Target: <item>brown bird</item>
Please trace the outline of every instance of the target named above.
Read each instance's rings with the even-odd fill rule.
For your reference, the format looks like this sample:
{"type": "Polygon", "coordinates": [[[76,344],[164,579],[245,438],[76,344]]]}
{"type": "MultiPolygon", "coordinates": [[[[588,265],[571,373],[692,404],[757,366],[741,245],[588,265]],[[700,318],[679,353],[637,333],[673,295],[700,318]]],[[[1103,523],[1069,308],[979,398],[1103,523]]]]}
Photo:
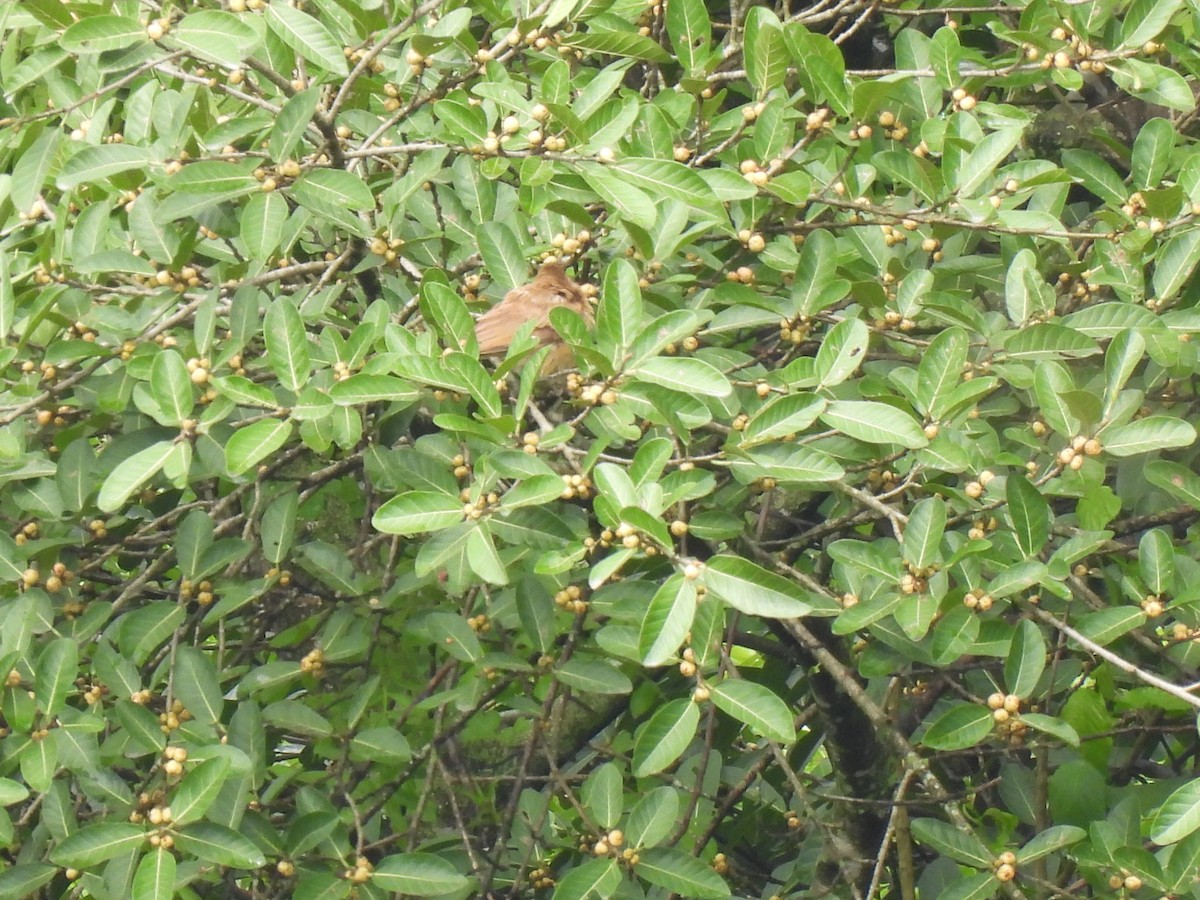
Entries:
{"type": "Polygon", "coordinates": [[[552,261],[542,264],[532,283],[511,289],[499,303],[477,320],[475,331],[481,355],[501,354],[507,351],[518,329],[527,322],[534,321],[532,335],[541,345],[554,347],[543,364],[541,374],[549,375],[575,366],[573,353],[550,324],[550,310],[560,306],[576,311],[590,328],[594,322],[593,309],[581,286],[569,278],[561,262],[552,261]]]}

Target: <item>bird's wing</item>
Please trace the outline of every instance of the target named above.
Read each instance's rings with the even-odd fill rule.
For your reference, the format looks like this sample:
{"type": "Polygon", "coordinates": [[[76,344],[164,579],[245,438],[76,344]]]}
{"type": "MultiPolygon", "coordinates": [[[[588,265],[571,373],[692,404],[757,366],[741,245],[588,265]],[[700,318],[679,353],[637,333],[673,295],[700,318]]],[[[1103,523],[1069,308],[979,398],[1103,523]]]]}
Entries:
{"type": "Polygon", "coordinates": [[[518,329],[526,322],[533,318],[536,322],[535,329],[548,321],[548,309],[540,310],[536,292],[530,290],[530,285],[515,287],[508,292],[502,301],[477,319],[475,331],[481,354],[485,355],[504,352],[510,345],[518,329]]]}

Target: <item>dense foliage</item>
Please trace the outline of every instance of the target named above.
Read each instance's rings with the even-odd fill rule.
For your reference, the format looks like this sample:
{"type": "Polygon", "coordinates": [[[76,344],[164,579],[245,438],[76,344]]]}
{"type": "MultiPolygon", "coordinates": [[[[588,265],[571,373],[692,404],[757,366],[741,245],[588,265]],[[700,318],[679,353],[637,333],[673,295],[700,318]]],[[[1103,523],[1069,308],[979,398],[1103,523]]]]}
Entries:
{"type": "Polygon", "coordinates": [[[0,369],[0,896],[138,897],[786,897],[1195,896],[1200,840],[1196,679],[1200,678],[1200,476],[1195,471],[1200,171],[1192,82],[1200,73],[1200,6],[1183,0],[1005,3],[952,9],[922,0],[771,5],[680,0],[372,0],[24,1],[0,5],[0,369]],[[550,320],[574,352],[579,372],[538,378],[545,349],[525,330],[502,361],[479,361],[472,320],[554,254],[598,294],[595,329],[565,309],[550,320]]]}

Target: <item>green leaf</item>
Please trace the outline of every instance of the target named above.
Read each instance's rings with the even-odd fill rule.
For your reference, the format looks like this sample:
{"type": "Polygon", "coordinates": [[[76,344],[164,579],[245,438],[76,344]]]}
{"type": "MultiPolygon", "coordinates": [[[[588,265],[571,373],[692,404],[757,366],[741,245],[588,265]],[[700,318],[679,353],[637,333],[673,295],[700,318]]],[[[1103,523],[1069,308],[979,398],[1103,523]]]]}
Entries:
{"type": "Polygon", "coordinates": [[[997,881],[994,872],[987,872],[965,877],[960,877],[952,881],[939,892],[939,900],[990,900],[995,896],[997,889],[997,881]]]}
{"type": "Polygon", "coordinates": [[[370,403],[385,402],[410,402],[419,399],[421,392],[408,382],[394,376],[363,373],[358,373],[334,384],[329,391],[330,398],[337,406],[356,406],[370,403]]]}
{"type": "Polygon", "coordinates": [[[215,756],[202,762],[188,773],[181,781],[170,798],[173,822],[177,827],[201,820],[216,799],[230,771],[230,759],[224,756],[215,756]]]}
{"type": "Polygon", "coordinates": [[[1008,513],[1019,549],[1027,559],[1037,555],[1045,545],[1049,535],[1051,512],[1047,501],[1029,480],[1019,475],[1012,475],[1006,481],[1006,497],[1008,505],[1008,513]]]}
{"type": "Polygon", "coordinates": [[[89,15],[74,22],[59,36],[58,43],[61,48],[72,53],[82,54],[124,49],[137,43],[150,41],[145,28],[137,19],[116,15],[89,15]]]}
{"type": "Polygon", "coordinates": [[[132,747],[154,753],[162,752],[166,740],[157,717],[148,709],[123,699],[118,701],[115,711],[116,717],[130,742],[132,747]]]}
{"type": "Polygon", "coordinates": [[[1072,747],[1080,747],[1080,736],[1071,725],[1061,719],[1043,714],[1030,712],[1022,714],[1021,721],[1029,727],[1049,735],[1072,747]]]}
{"type": "MultiPolygon", "coordinates": [[[[450,352],[443,357],[443,363],[448,371],[466,386],[466,392],[478,403],[482,416],[488,418],[499,418],[503,413],[503,406],[493,378],[475,357],[462,352],[450,352]]],[[[414,390],[410,399],[416,399],[417,394],[414,390]]]]}
{"type": "Polygon", "coordinates": [[[677,342],[687,336],[695,334],[708,318],[691,309],[678,309],[658,317],[644,325],[631,351],[630,365],[635,366],[644,360],[658,356],[659,352],[669,344],[677,342]]]}
{"type": "Polygon", "coordinates": [[[8,534],[0,533],[0,582],[15,582],[22,577],[25,567],[25,556],[13,539],[8,534]]]}
{"type": "Polygon", "coordinates": [[[946,91],[950,91],[959,86],[959,63],[962,52],[957,30],[948,26],[942,26],[933,34],[929,47],[930,61],[939,85],[946,91]]]}
{"type": "Polygon", "coordinates": [[[601,765],[587,777],[580,791],[580,801],[592,820],[605,829],[613,828],[618,822],[623,810],[623,790],[621,769],[614,763],[609,762],[601,765]]]}
{"type": "Polygon", "coordinates": [[[57,0],[29,0],[22,5],[34,19],[53,30],[63,29],[71,25],[75,20],[71,10],[67,9],[57,0]]]}
{"type": "Polygon", "coordinates": [[[718,555],[708,560],[704,569],[703,579],[706,586],[729,605],[743,613],[771,618],[792,618],[806,615],[813,609],[804,597],[803,591],[786,579],[768,571],[748,560],[730,555],[718,555]]]}
{"type": "Polygon", "coordinates": [[[288,204],[278,192],[258,193],[249,199],[242,211],[240,219],[240,233],[242,241],[251,258],[259,262],[266,262],[279,248],[288,214],[288,204]]]}
{"type": "Polygon", "coordinates": [[[1023,249],[1015,255],[1007,271],[1005,282],[1005,296],[1006,308],[1010,321],[1019,326],[1025,324],[1032,316],[1043,314],[1053,308],[1054,298],[1051,289],[1046,285],[1037,269],[1035,255],[1032,250],[1023,249]]]}
{"type": "Polygon", "coordinates": [[[291,189],[298,202],[315,210],[342,209],[357,211],[373,210],[375,204],[374,197],[370,189],[358,174],[339,169],[315,168],[298,178],[291,189]]]}
{"type": "Polygon", "coordinates": [[[561,41],[562,45],[593,52],[631,58],[647,62],[668,63],[672,61],[672,57],[655,41],[636,32],[595,30],[566,36],[561,41]]]}
{"type": "Polygon", "coordinates": [[[746,16],[743,50],[749,82],[756,88],[758,96],[762,97],[783,84],[788,69],[788,52],[785,42],[781,23],[775,13],[765,5],[750,6],[746,16]]]}
{"type": "Polygon", "coordinates": [[[466,554],[468,563],[473,572],[487,582],[497,585],[507,584],[509,579],[507,570],[499,556],[489,528],[480,522],[468,532],[466,539],[466,554]]]}
{"type": "Polygon", "coordinates": [[[184,646],[177,649],[175,662],[174,681],[176,695],[197,720],[206,724],[213,724],[221,720],[223,708],[223,697],[216,669],[211,659],[202,651],[197,648],[184,646]]]}
{"type": "Polygon", "coordinates": [[[505,511],[528,506],[544,506],[562,495],[564,483],[561,476],[549,474],[535,476],[523,480],[502,495],[501,509],[505,511]]]}
{"type": "Polygon", "coordinates": [[[1118,333],[1110,343],[1105,355],[1105,371],[1106,379],[1103,411],[1102,415],[1106,418],[1110,415],[1120,399],[1121,390],[1143,358],[1147,349],[1145,340],[1139,332],[1131,329],[1118,333]]]}
{"type": "Polygon", "coordinates": [[[159,847],[143,856],[133,877],[132,896],[142,900],[171,900],[175,895],[177,868],[175,857],[170,850],[159,847]]]}
{"type": "Polygon", "coordinates": [[[432,491],[413,491],[399,495],[384,503],[376,512],[372,520],[373,527],[386,534],[410,535],[430,531],[439,531],[463,521],[463,505],[456,497],[432,491]]]}
{"type": "Polygon", "coordinates": [[[665,19],[667,31],[676,55],[686,74],[690,76],[703,74],[707,69],[707,63],[711,48],[711,23],[703,0],[680,0],[667,6],[665,19]]]}
{"type": "Polygon", "coordinates": [[[991,734],[994,726],[990,710],[978,704],[966,703],[958,703],[941,713],[929,726],[921,740],[924,745],[935,750],[960,750],[976,746],[986,740],[991,734]]]}
{"type": "Polygon", "coordinates": [[[1083,829],[1075,826],[1062,825],[1050,827],[1036,835],[1021,848],[1019,855],[1019,859],[1022,863],[1031,862],[1075,844],[1087,837],[1087,832],[1083,829]]]}
{"type": "Polygon", "coordinates": [[[870,443],[881,444],[898,444],[909,449],[918,449],[926,446],[928,442],[919,423],[909,414],[890,405],[873,401],[833,400],[819,417],[826,424],[850,437],[870,443]]]}
{"type": "Polygon", "coordinates": [[[470,879],[458,872],[450,862],[430,853],[402,853],[385,857],[376,865],[372,874],[372,882],[384,890],[414,896],[434,896],[463,890],[471,884],[470,879]]]}
{"type": "Polygon", "coordinates": [[[206,861],[239,869],[255,869],[265,865],[266,860],[261,851],[246,837],[230,828],[209,822],[197,822],[175,832],[176,848],[184,854],[191,854],[206,861]]]}
{"type": "Polygon", "coordinates": [[[1135,97],[1146,102],[1185,112],[1192,112],[1196,102],[1188,81],[1176,70],[1165,66],[1131,58],[1109,68],[1112,78],[1120,90],[1126,91],[1135,97]]]}
{"type": "Polygon", "coordinates": [[[1124,457],[1161,450],[1190,446],[1196,440],[1196,430],[1191,424],[1180,419],[1167,416],[1151,416],[1128,424],[1105,429],[1102,433],[1102,445],[1105,452],[1115,457],[1124,457]]]}
{"type": "Polygon", "coordinates": [[[268,307],[263,324],[263,335],[269,362],[273,371],[288,390],[297,393],[307,384],[311,368],[307,338],[302,320],[293,300],[286,296],[281,296],[268,307]]]}
{"type": "Polygon", "coordinates": [[[732,393],[732,387],[728,379],[712,365],[698,358],[680,357],[656,357],[640,363],[629,373],[641,381],[685,393],[717,397],[724,397],[732,393]]]}
{"type": "Polygon", "coordinates": [[[354,736],[350,745],[351,760],[362,762],[371,762],[392,765],[401,765],[407,763],[412,757],[411,747],[403,734],[391,727],[382,727],[364,729],[354,736]]]}
{"type": "Polygon", "coordinates": [[[580,692],[603,695],[628,695],[633,689],[632,681],[622,672],[606,661],[583,658],[577,654],[557,670],[559,680],[580,692]]]}
{"type": "Polygon", "coordinates": [[[1151,819],[1149,831],[1151,840],[1160,845],[1167,845],[1176,843],[1188,835],[1200,829],[1200,777],[1190,780],[1178,788],[1165,800],[1151,819]]]}
{"type": "Polygon", "coordinates": [[[1190,888],[1195,871],[1200,864],[1200,832],[1194,832],[1173,848],[1169,857],[1167,891],[1172,894],[1182,894],[1190,888]]]}
{"type": "Polygon", "coordinates": [[[1040,360],[1091,356],[1100,351],[1093,339],[1082,333],[1058,324],[1044,323],[1031,325],[1016,332],[1005,341],[1005,353],[1009,360],[1040,360]]]}
{"type": "Polygon", "coordinates": [[[904,558],[913,566],[919,569],[927,568],[940,557],[939,548],[945,528],[946,520],[946,505],[941,499],[931,497],[919,501],[913,508],[903,534],[903,544],[904,558]]]}
{"type": "Polygon", "coordinates": [[[1144,533],[1139,543],[1138,561],[1140,574],[1144,583],[1152,593],[1160,594],[1172,591],[1175,581],[1175,565],[1173,541],[1162,528],[1154,528],[1144,533]]]}
{"type": "Polygon", "coordinates": [[[1117,302],[1102,303],[1087,306],[1064,317],[1062,322],[1074,330],[1097,339],[1109,339],[1126,330],[1143,327],[1151,327],[1156,317],[1147,309],[1140,305],[1117,302]]]}
{"type": "Polygon", "coordinates": [[[727,218],[723,206],[707,183],[695,170],[676,161],[646,158],[620,158],[617,162],[607,167],[618,179],[658,198],[678,200],[709,218],[724,222],[727,218]]]}
{"type": "Polygon", "coordinates": [[[596,332],[602,348],[615,367],[620,368],[640,329],[643,315],[642,300],[636,272],[628,262],[619,258],[613,260],[605,270],[603,291],[596,313],[596,332]]]}
{"type": "Polygon", "coordinates": [[[967,358],[968,336],[962,327],[953,326],[941,332],[931,341],[927,351],[922,355],[919,363],[916,396],[917,409],[936,421],[944,411],[946,398],[959,381],[967,358]]]}
{"type": "Polygon", "coordinates": [[[483,649],[476,634],[462,617],[453,613],[441,611],[429,614],[423,621],[424,630],[435,643],[441,646],[454,658],[467,662],[474,662],[483,656],[483,649]]]}
{"type": "Polygon", "coordinates": [[[959,604],[945,614],[935,627],[932,646],[935,662],[939,665],[945,665],[953,662],[963,655],[971,652],[974,647],[980,631],[979,618],[973,611],[959,604]]]}
{"type": "Polygon", "coordinates": [[[649,847],[654,846],[667,837],[677,822],[679,803],[679,794],[674,788],[661,786],[644,794],[633,809],[626,823],[625,832],[627,843],[632,846],[649,847]]]}
{"type": "Polygon", "coordinates": [[[1200,510],[1200,477],[1187,467],[1173,462],[1162,460],[1156,460],[1147,464],[1143,470],[1148,481],[1196,508],[1200,510]]]}
{"type": "Polygon", "coordinates": [[[128,498],[160,470],[174,451],[175,441],[159,441],[119,462],[103,483],[97,501],[98,507],[105,512],[112,512],[123,506],[128,498]]]}
{"type": "Polygon", "coordinates": [[[274,419],[265,419],[239,428],[229,439],[225,448],[226,467],[230,474],[235,476],[243,474],[263,460],[272,455],[286,443],[292,434],[293,426],[291,422],[274,419]]]}
{"type": "Polygon", "coordinates": [[[49,853],[49,859],[57,865],[78,868],[88,868],[133,851],[142,845],[146,838],[146,832],[142,826],[123,823],[97,823],[84,826],[67,837],[49,853]]]}
{"type": "Polygon", "coordinates": [[[662,584],[647,607],[641,625],[639,640],[639,651],[643,664],[648,667],[656,667],[668,663],[676,653],[691,627],[696,609],[696,592],[694,582],[686,580],[682,575],[676,574],[662,584]]]}
{"type": "Polygon", "coordinates": [[[1183,0],[1137,0],[1130,7],[1122,18],[1123,25],[1120,47],[1125,48],[1135,47],[1140,49],[1142,45],[1156,37],[1165,28],[1172,18],[1183,6],[1183,0]]]}
{"type": "Polygon", "coordinates": [[[133,204],[128,214],[128,222],[131,235],[145,254],[158,263],[169,264],[180,250],[181,242],[178,232],[173,228],[157,221],[158,209],[157,199],[153,191],[144,191],[133,204]]]}
{"type": "Polygon", "coordinates": [[[20,900],[38,895],[39,889],[53,879],[60,871],[58,867],[40,863],[21,863],[13,865],[0,873],[0,897],[4,900],[20,900]]]}
{"type": "Polygon", "coordinates": [[[191,414],[194,403],[194,391],[189,372],[181,355],[173,349],[166,349],[156,353],[151,367],[150,380],[151,388],[155,400],[166,417],[162,424],[178,425],[191,414]]]}
{"type": "Polygon", "coordinates": [[[812,424],[826,407],[826,400],[810,393],[796,393],[775,397],[757,411],[747,422],[742,432],[742,443],[738,446],[743,447],[784,438],[802,431],[812,424]]]}
{"type": "Polygon", "coordinates": [[[934,278],[932,272],[925,269],[918,269],[905,276],[896,292],[896,308],[903,316],[914,317],[918,315],[923,307],[925,298],[933,290],[934,278]]]}
{"type": "Polygon", "coordinates": [[[168,45],[182,47],[202,57],[228,67],[236,67],[259,42],[258,33],[236,15],[218,10],[199,10],[188,14],[174,24],[169,34],[168,45]]]}
{"type": "Polygon", "coordinates": [[[148,149],[127,144],[105,144],[86,147],[71,157],[58,174],[57,185],[60,190],[67,191],[85,182],[94,182],[122,172],[145,167],[152,158],[148,149]]]}
{"type": "Polygon", "coordinates": [[[1169,120],[1155,117],[1148,120],[1141,127],[1133,143],[1131,173],[1133,186],[1143,190],[1155,187],[1161,182],[1166,170],[1176,142],[1175,126],[1169,120]]]}
{"type": "Polygon", "coordinates": [[[266,8],[264,19],[272,32],[287,46],[318,67],[334,75],[345,76],[348,72],[345,58],[338,43],[330,32],[318,19],[279,0],[273,0],[266,8]]]}
{"type": "Polygon", "coordinates": [[[438,120],[446,124],[451,134],[467,143],[479,144],[485,139],[487,123],[485,114],[480,110],[456,99],[447,99],[436,102],[435,111],[438,120]]]}
{"type": "Polygon", "coordinates": [[[1044,670],[1047,650],[1042,632],[1034,622],[1028,619],[1022,619],[1017,626],[1009,653],[1005,662],[1004,676],[1009,692],[1023,698],[1027,698],[1031,696],[1044,670]]]}
{"type": "Polygon", "coordinates": [[[1112,167],[1099,156],[1087,150],[1069,148],[1062,151],[1062,167],[1108,206],[1119,207],[1127,201],[1128,190],[1112,167]]]}
{"type": "Polygon", "coordinates": [[[790,444],[770,444],[744,452],[745,460],[731,455],[728,464],[736,472],[746,469],[746,478],[739,473],[739,479],[750,482],[760,478],[770,477],[782,484],[810,484],[834,481],[844,476],[845,470],[829,455],[809,447],[790,444]]]}
{"type": "MultiPolygon", "coordinates": [[[[254,161],[233,162],[217,160],[203,160],[189,163],[166,181],[172,191],[197,194],[218,195],[211,198],[213,204],[228,196],[262,190],[254,175],[254,161]]],[[[160,209],[160,219],[169,208],[165,203],[160,209]]]]}
{"type": "Polygon", "coordinates": [[[773,178],[766,184],[766,189],[784,201],[793,205],[802,206],[807,203],[812,189],[812,178],[806,172],[794,171],[784,173],[773,178]]]}
{"type": "Polygon", "coordinates": [[[1036,366],[1034,377],[1034,389],[1038,406],[1044,419],[1051,428],[1061,436],[1070,438],[1079,433],[1081,426],[1079,419],[1066,401],[1066,395],[1075,389],[1075,385],[1066,369],[1061,364],[1054,362],[1043,362],[1036,366]]]}
{"type": "MultiPolygon", "coordinates": [[[[281,162],[289,158],[313,122],[321,97],[321,86],[314,85],[289,97],[283,105],[272,126],[268,146],[272,158],[281,162]]],[[[267,195],[279,196],[273,192],[267,195]]]]}
{"type": "Polygon", "coordinates": [[[305,738],[317,739],[329,737],[333,734],[333,727],[329,720],[299,700],[288,699],[272,703],[263,709],[263,719],[269,724],[289,734],[305,738]]]}
{"type": "Polygon", "coordinates": [[[31,790],[41,793],[51,790],[53,776],[59,765],[59,746],[61,738],[59,731],[53,731],[39,741],[26,743],[19,756],[20,775],[31,790]]]}
{"type": "Polygon", "coordinates": [[[996,598],[1007,596],[1018,592],[1027,590],[1040,582],[1043,578],[1047,577],[1047,566],[1037,559],[1033,559],[1002,568],[997,574],[987,585],[987,592],[996,598]]]}
{"type": "Polygon", "coordinates": [[[476,229],[476,237],[484,263],[496,283],[506,290],[525,283],[527,279],[524,250],[509,225],[503,222],[485,222],[476,229]]]}
{"type": "Polygon", "coordinates": [[[695,735],[700,718],[698,707],[690,698],[672,700],[660,707],[636,736],[633,751],[633,775],[640,778],[663,771],[677,760],[695,735]]]}
{"type": "Polygon", "coordinates": [[[257,384],[242,376],[231,375],[224,377],[213,378],[210,382],[215,390],[221,395],[228,398],[237,404],[275,410],[280,407],[271,391],[263,385],[257,384]]]}
{"type": "Polygon", "coordinates": [[[911,824],[912,832],[917,841],[960,863],[977,867],[990,869],[994,856],[971,832],[966,832],[954,826],[936,819],[923,818],[914,820],[911,824]]]}
{"type": "Polygon", "coordinates": [[[63,637],[55,639],[46,644],[38,659],[35,676],[35,693],[39,706],[44,714],[49,717],[56,716],[65,704],[68,693],[72,688],[78,672],[78,650],[75,640],[63,637]]]}
{"type": "Polygon", "coordinates": [[[702,900],[714,900],[731,896],[730,890],[723,880],[711,867],[695,857],[676,848],[659,847],[646,849],[639,854],[640,860],[636,868],[637,874],[648,882],[680,896],[702,900]]]}
{"type": "Polygon", "coordinates": [[[610,857],[591,860],[566,872],[556,885],[554,893],[555,900],[586,900],[612,897],[622,882],[622,874],[616,860],[610,857]]]}
{"type": "MultiPolygon", "coordinates": [[[[446,285],[427,276],[422,285],[420,305],[422,313],[433,327],[442,343],[456,352],[471,350],[475,347],[474,323],[461,297],[446,285]]],[[[406,364],[427,363],[433,380],[428,383],[466,392],[466,384],[445,366],[436,361],[428,360],[405,360],[406,364]],[[436,380],[439,375],[450,380],[441,382],[436,380]]]]}
{"type": "Polygon", "coordinates": [[[1171,300],[1188,281],[1200,260],[1200,231],[1193,229],[1187,229],[1174,234],[1166,240],[1157,254],[1152,284],[1155,297],[1162,301],[1171,300]]]}
{"type": "Polygon", "coordinates": [[[789,743],[797,739],[791,712],[786,704],[773,692],[764,686],[751,681],[736,679],[727,679],[711,687],[711,701],[721,710],[738,721],[749,726],[758,733],[772,740],[789,743]]]}
{"type": "Polygon", "coordinates": [[[12,329],[15,313],[15,298],[11,279],[10,262],[6,256],[0,254],[0,341],[6,340],[12,329]]]}
{"type": "Polygon", "coordinates": [[[1007,158],[1021,141],[1024,134],[1024,127],[1005,127],[986,135],[974,148],[958,170],[959,180],[957,191],[961,198],[973,198],[981,187],[995,179],[996,167],[1007,158]]]}
{"type": "Polygon", "coordinates": [[[652,228],[657,218],[658,212],[655,204],[648,195],[635,184],[631,184],[618,173],[601,164],[580,166],[580,173],[591,188],[628,223],[646,229],[652,228]]]}
{"type": "Polygon", "coordinates": [[[846,69],[845,60],[840,49],[827,35],[810,32],[799,24],[790,24],[785,31],[785,39],[799,68],[798,75],[810,103],[816,106],[827,104],[840,116],[849,117],[852,111],[851,96],[846,80],[846,69]]]}
{"type": "Polygon", "coordinates": [[[1123,635],[1145,623],[1146,615],[1141,609],[1130,607],[1112,607],[1091,612],[1082,617],[1076,626],[1076,630],[1086,638],[1102,646],[1108,645],[1123,635]]]}
{"type": "Polygon", "coordinates": [[[870,336],[866,322],[856,318],[843,320],[830,329],[820,344],[816,358],[817,388],[825,389],[842,383],[864,362],[870,336]]]}

